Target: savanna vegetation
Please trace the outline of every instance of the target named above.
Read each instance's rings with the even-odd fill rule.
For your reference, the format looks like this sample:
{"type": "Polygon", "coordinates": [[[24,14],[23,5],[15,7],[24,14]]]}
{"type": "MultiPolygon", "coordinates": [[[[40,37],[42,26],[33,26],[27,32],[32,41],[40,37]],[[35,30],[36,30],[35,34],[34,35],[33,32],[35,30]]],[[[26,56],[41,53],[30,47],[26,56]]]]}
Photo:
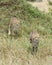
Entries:
{"type": "Polygon", "coordinates": [[[0,0],[0,65],[52,65],[52,11],[51,9],[49,13],[46,13],[38,10],[38,8],[35,8],[33,7],[29,4],[28,3],[26,0],[0,0]],[[20,35],[15,38],[13,37],[11,40],[10,36],[7,36],[8,22],[9,24],[10,19],[12,16],[16,16],[21,22],[21,28],[19,34],[20,35]],[[31,49],[32,51],[31,45],[29,39],[29,34],[33,29],[37,30],[40,35],[40,40],[37,54],[36,55],[32,55],[31,52],[32,52],[31,49]]]}

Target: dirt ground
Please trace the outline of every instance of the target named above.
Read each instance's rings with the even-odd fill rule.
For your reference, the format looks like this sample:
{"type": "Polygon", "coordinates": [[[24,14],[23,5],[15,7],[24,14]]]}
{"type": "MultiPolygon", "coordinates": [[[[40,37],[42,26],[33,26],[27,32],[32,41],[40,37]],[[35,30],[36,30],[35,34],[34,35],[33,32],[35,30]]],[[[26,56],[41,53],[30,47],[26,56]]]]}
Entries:
{"type": "Polygon", "coordinates": [[[40,10],[45,12],[49,12],[50,7],[51,7],[52,8],[51,6],[49,6],[48,2],[47,1],[47,0],[42,1],[44,2],[27,2],[29,3],[34,7],[36,7],[40,10]]]}

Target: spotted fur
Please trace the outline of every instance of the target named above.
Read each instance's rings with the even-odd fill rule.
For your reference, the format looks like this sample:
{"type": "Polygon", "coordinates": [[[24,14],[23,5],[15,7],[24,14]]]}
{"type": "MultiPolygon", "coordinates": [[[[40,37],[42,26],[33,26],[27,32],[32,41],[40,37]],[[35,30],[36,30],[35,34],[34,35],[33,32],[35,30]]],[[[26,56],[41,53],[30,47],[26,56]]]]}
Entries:
{"type": "Polygon", "coordinates": [[[33,30],[30,34],[30,43],[32,43],[32,50],[33,52],[37,52],[38,48],[39,40],[39,35],[37,31],[33,30]]]}
{"type": "Polygon", "coordinates": [[[11,17],[11,19],[9,25],[8,31],[8,35],[14,35],[18,33],[20,25],[20,23],[19,19],[18,19],[15,17],[11,17]]]}

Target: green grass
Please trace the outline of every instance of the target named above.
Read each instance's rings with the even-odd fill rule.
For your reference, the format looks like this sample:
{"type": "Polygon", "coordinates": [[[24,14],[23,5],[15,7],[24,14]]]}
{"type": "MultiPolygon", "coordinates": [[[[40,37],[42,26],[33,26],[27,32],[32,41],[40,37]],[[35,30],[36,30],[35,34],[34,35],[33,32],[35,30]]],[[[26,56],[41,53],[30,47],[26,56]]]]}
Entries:
{"type": "Polygon", "coordinates": [[[52,63],[52,11],[48,13],[42,12],[38,10],[39,9],[33,7],[29,4],[28,4],[26,0],[0,0],[0,1],[0,5],[1,3],[7,3],[5,2],[12,4],[9,6],[10,5],[5,6],[7,5],[2,6],[4,5],[1,6],[1,5],[0,6],[0,65],[36,65],[34,64],[39,65],[51,65],[52,63]],[[6,30],[8,29],[8,24],[10,20],[11,16],[15,16],[21,20],[21,32],[18,33],[22,36],[16,37],[16,40],[13,36],[12,40],[10,37],[7,38],[6,30]],[[31,52],[32,52],[32,48],[29,40],[29,34],[33,29],[37,30],[40,35],[40,40],[38,48],[38,51],[36,55],[32,55],[31,52]]]}
{"type": "MultiPolygon", "coordinates": [[[[9,21],[10,21],[11,16],[15,16],[21,20],[21,22],[22,30],[27,33],[28,33],[33,29],[37,29],[40,34],[44,35],[48,34],[46,33],[52,34],[51,27],[52,29],[52,21],[51,23],[52,19],[52,15],[49,15],[52,13],[47,14],[47,13],[39,11],[38,9],[33,7],[29,4],[28,4],[26,0],[19,0],[13,1],[15,0],[3,0],[5,1],[0,0],[2,1],[0,3],[6,3],[7,2],[11,4],[10,6],[8,5],[9,6],[5,5],[1,6],[0,4],[0,12],[1,16],[0,14],[0,21],[1,19],[0,24],[0,28],[4,29],[1,31],[6,30],[7,30],[9,21]],[[44,28],[43,32],[42,33],[42,28],[44,28]],[[30,26],[30,27],[29,28],[29,26],[30,26]],[[45,33],[44,34],[44,32],[45,32],[45,33]]],[[[25,34],[24,32],[23,34],[25,34]]]]}

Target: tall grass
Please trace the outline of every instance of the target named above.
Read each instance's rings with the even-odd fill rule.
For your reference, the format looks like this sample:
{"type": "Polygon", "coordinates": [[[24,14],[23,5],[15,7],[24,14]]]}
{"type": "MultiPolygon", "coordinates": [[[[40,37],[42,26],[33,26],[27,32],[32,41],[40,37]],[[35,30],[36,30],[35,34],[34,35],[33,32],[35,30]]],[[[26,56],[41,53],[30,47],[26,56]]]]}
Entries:
{"type": "Polygon", "coordinates": [[[2,0],[0,2],[2,4],[6,3],[10,3],[10,7],[9,5],[5,5],[1,6],[0,4],[0,15],[1,13],[0,17],[1,21],[0,22],[0,28],[3,28],[1,29],[6,30],[8,28],[8,24],[10,20],[11,15],[12,16],[16,16],[16,17],[21,19],[22,25],[21,23],[22,29],[23,31],[28,33],[33,29],[37,29],[39,33],[40,32],[41,33],[42,32],[42,28],[45,28],[43,29],[44,31],[42,34],[47,34],[47,32],[50,34],[52,34],[51,28],[52,24],[51,20],[51,16],[48,15],[50,14],[47,14],[38,10],[38,9],[33,7],[29,4],[28,4],[26,0],[14,0],[16,1],[12,0],[6,0],[2,1],[2,0]],[[23,23],[23,21],[24,21],[24,22],[23,23]],[[32,27],[29,27],[30,26],[32,27]],[[45,32],[46,33],[44,33],[44,32],[45,32]]]}
{"type": "Polygon", "coordinates": [[[39,9],[33,7],[29,4],[28,4],[26,0],[0,0],[0,4],[4,4],[2,5],[0,5],[0,65],[36,65],[34,64],[39,65],[51,65],[52,63],[52,43],[51,45],[52,41],[52,11],[49,13],[42,12],[38,10],[39,9]],[[8,24],[10,20],[11,16],[15,16],[21,20],[21,31],[20,33],[22,36],[14,38],[11,39],[9,36],[7,37],[6,31],[8,28],[8,24]],[[29,33],[34,29],[35,29],[39,32],[40,36],[40,40],[38,48],[38,51],[36,55],[32,55],[31,52],[32,52],[32,48],[29,40],[29,33]],[[10,3],[10,5],[6,5],[6,3],[10,3]]]}
{"type": "Polygon", "coordinates": [[[0,64],[3,65],[12,65],[10,64],[15,65],[13,64],[18,65],[35,65],[33,64],[40,65],[38,64],[42,65],[40,64],[45,65],[49,65],[50,64],[51,65],[52,64],[51,60],[52,62],[52,57],[51,59],[52,53],[52,43],[51,45],[52,41],[52,35],[51,37],[49,36],[40,37],[40,43],[39,41],[38,51],[36,55],[35,54],[33,55],[30,53],[32,52],[31,49],[32,51],[31,45],[28,38],[25,36],[23,36],[17,39],[13,38],[11,40],[9,36],[8,39],[5,34],[1,34],[0,37],[0,64]]]}

